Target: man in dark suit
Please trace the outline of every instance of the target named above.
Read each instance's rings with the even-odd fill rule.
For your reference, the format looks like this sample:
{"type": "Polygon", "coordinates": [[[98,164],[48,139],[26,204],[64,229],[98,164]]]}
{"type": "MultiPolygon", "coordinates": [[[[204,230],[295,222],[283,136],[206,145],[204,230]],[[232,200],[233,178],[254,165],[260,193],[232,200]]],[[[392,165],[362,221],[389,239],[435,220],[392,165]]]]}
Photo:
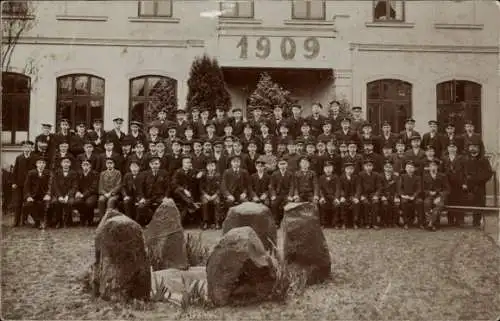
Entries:
{"type": "Polygon", "coordinates": [[[78,181],[78,177],[76,171],[71,170],[71,160],[68,156],[61,159],[59,168],[55,170],[53,178],[52,189],[52,201],[55,217],[54,223],[56,228],[66,227],[68,225],[72,225],[72,211],[74,207],[75,194],[76,192],[78,181]]]}
{"type": "Polygon", "coordinates": [[[311,161],[309,157],[304,155],[299,160],[299,170],[295,173],[294,177],[293,188],[293,197],[295,202],[313,202],[317,204],[319,200],[319,189],[318,180],[315,172],[312,170],[310,168],[311,161]]]}
{"type": "Polygon", "coordinates": [[[95,172],[100,173],[102,169],[103,170],[100,157],[99,156],[95,151],[94,153],[94,147],[91,141],[87,140],[84,144],[84,153],[78,155],[77,157],[77,161],[80,167],[84,160],[85,161],[89,161],[91,165],[92,170],[97,171],[95,172]]]}
{"type": "Polygon", "coordinates": [[[41,125],[42,127],[42,133],[35,138],[35,152],[40,152],[37,148],[38,142],[41,141],[45,142],[47,145],[47,151],[48,155],[47,157],[49,158],[54,154],[57,147],[55,144],[56,144],[54,140],[55,134],[51,133],[52,125],[53,124],[49,124],[45,123],[41,125]]]}
{"type": "Polygon", "coordinates": [[[249,199],[252,194],[250,176],[247,171],[241,168],[241,157],[237,155],[232,155],[229,159],[231,166],[229,169],[225,170],[222,177],[221,192],[223,199],[224,208],[226,209],[249,200],[249,199]]]}
{"type": "Polygon", "coordinates": [[[144,171],[148,169],[149,167],[149,159],[145,151],[145,147],[143,142],[139,140],[134,146],[134,152],[128,156],[127,160],[126,160],[122,163],[125,163],[120,170],[124,167],[128,169],[129,167],[130,162],[134,161],[135,162],[139,165],[140,169],[140,171],[144,171]]]}
{"type": "MultiPolygon", "coordinates": [[[[57,148],[63,140],[69,144],[70,140],[71,140],[72,134],[70,131],[70,127],[69,120],[67,119],[61,119],[60,122],[60,131],[58,132],[54,135],[54,139],[55,147],[57,148]]],[[[59,162],[58,165],[56,166],[59,166],[59,162]]]]}
{"type": "Polygon", "coordinates": [[[404,156],[405,161],[412,161],[416,169],[415,175],[420,176],[421,177],[422,173],[421,171],[423,167],[422,164],[425,157],[425,153],[423,149],[419,146],[421,146],[421,139],[420,135],[414,135],[410,140],[410,146],[405,153],[405,158],[404,156]]]}
{"type": "Polygon", "coordinates": [[[223,142],[220,140],[216,140],[214,143],[213,148],[214,146],[213,158],[215,159],[217,172],[221,174],[222,175],[227,168],[228,166],[228,156],[225,155],[223,149],[223,142]]]}
{"type": "Polygon", "coordinates": [[[189,126],[189,124],[186,118],[186,112],[182,109],[178,109],[176,112],[176,119],[175,124],[176,128],[176,132],[180,138],[181,137],[182,137],[184,133],[187,126],[189,126]]]}
{"type": "Polygon", "coordinates": [[[200,119],[193,124],[195,130],[195,134],[197,138],[201,138],[207,134],[206,128],[207,126],[210,122],[209,116],[210,116],[208,108],[205,107],[201,109],[200,119]]]}
{"type": "Polygon", "coordinates": [[[351,120],[346,117],[341,120],[341,129],[336,131],[334,134],[336,138],[336,140],[340,142],[343,141],[347,142],[351,141],[355,141],[355,143],[358,139],[358,136],[356,132],[355,132],[350,128],[351,120]]]}
{"type": "Polygon", "coordinates": [[[147,225],[150,221],[154,212],[161,203],[167,201],[170,191],[169,186],[168,173],[164,170],[160,170],[160,160],[156,157],[152,157],[149,164],[151,169],[142,173],[143,177],[141,180],[142,184],[140,184],[137,193],[138,204],[137,211],[137,222],[143,226],[147,225]]]}
{"type": "Polygon", "coordinates": [[[342,226],[343,228],[347,225],[349,221],[352,221],[354,229],[358,228],[359,221],[360,201],[356,194],[358,186],[358,177],[355,171],[355,163],[351,162],[345,162],[343,165],[343,173],[339,179],[339,188],[338,197],[340,205],[341,216],[342,226]]]}
{"type": "Polygon", "coordinates": [[[113,151],[118,154],[122,153],[121,152],[121,142],[126,135],[121,129],[122,127],[123,122],[123,118],[119,117],[117,117],[113,119],[114,129],[109,131],[105,134],[107,139],[112,141],[113,143],[113,151]]]}
{"type": "Polygon", "coordinates": [[[336,100],[333,100],[329,102],[330,111],[328,119],[332,125],[332,131],[333,133],[341,129],[341,127],[340,123],[343,117],[341,111],[341,106],[340,102],[336,100]]]}
{"type": "Polygon", "coordinates": [[[381,176],[381,191],[380,195],[381,211],[381,220],[382,226],[389,227],[396,227],[399,223],[399,213],[400,199],[397,190],[399,177],[394,173],[393,164],[392,160],[388,159],[384,165],[384,171],[381,176]]]}
{"type": "Polygon", "coordinates": [[[400,176],[398,188],[398,195],[400,195],[404,222],[404,229],[408,229],[409,225],[413,223],[416,212],[420,228],[424,228],[422,202],[421,196],[422,188],[421,177],[417,175],[415,171],[416,167],[415,163],[411,160],[407,160],[405,167],[405,173],[400,176]]]}
{"type": "Polygon", "coordinates": [[[216,169],[216,162],[214,158],[207,158],[206,165],[206,172],[202,175],[199,186],[200,188],[201,200],[203,212],[203,222],[202,229],[207,229],[211,223],[215,223],[216,229],[220,229],[223,220],[223,216],[221,208],[220,187],[222,176],[216,169]]]}
{"type": "Polygon", "coordinates": [[[110,159],[109,158],[113,159],[114,163],[115,169],[120,170],[122,169],[123,164],[125,160],[122,157],[120,152],[116,152],[114,148],[115,144],[113,140],[109,138],[107,138],[105,142],[104,147],[105,151],[99,155],[100,170],[102,171],[105,170],[106,159],[110,159]]]}
{"type": "Polygon", "coordinates": [[[126,137],[130,142],[131,146],[133,146],[138,142],[142,142],[145,146],[146,142],[146,137],[142,131],[141,133],[142,123],[138,121],[131,121],[130,124],[130,129],[128,135],[126,135],[126,137]]]}
{"type": "Polygon", "coordinates": [[[457,147],[457,152],[459,153],[463,153],[464,149],[464,147],[463,136],[457,135],[455,132],[455,125],[453,122],[449,122],[446,126],[445,130],[445,134],[441,135],[440,138],[440,146],[441,146],[443,150],[447,150],[447,146],[451,143],[453,142],[457,147]]]}
{"type": "Polygon", "coordinates": [[[485,149],[483,141],[480,134],[475,132],[475,128],[473,123],[470,119],[465,121],[464,127],[465,131],[463,135],[462,134],[461,139],[464,145],[463,147],[464,149],[464,155],[465,153],[466,155],[469,150],[468,146],[472,144],[477,143],[479,144],[480,154],[483,157],[485,153],[485,149]]]}
{"type": "Polygon", "coordinates": [[[57,151],[53,157],[53,163],[50,169],[54,171],[60,167],[61,161],[61,160],[65,158],[69,158],[74,169],[75,168],[76,169],[77,162],[76,162],[75,158],[69,151],[69,143],[68,141],[61,138],[59,138],[57,151]]]}
{"type": "MultiPolygon", "coordinates": [[[[443,156],[441,159],[441,170],[447,177],[450,186],[450,190],[447,199],[448,205],[465,205],[467,194],[465,189],[466,183],[465,171],[464,164],[465,156],[458,154],[456,145],[453,142],[448,145],[447,150],[443,152],[443,156]]],[[[448,225],[463,225],[463,213],[455,212],[452,210],[448,210],[447,213],[448,225]]]]}
{"type": "Polygon", "coordinates": [[[382,125],[382,132],[380,135],[380,143],[382,147],[388,144],[389,145],[391,146],[393,151],[395,151],[395,145],[399,138],[398,134],[392,132],[391,128],[392,128],[391,124],[387,121],[384,121],[382,125]]]}
{"type": "Polygon", "coordinates": [[[104,150],[104,143],[106,138],[106,134],[103,128],[103,124],[101,119],[95,119],[93,122],[93,130],[88,133],[88,138],[93,144],[95,148],[96,153],[102,153],[104,150]]]}
{"type": "Polygon", "coordinates": [[[411,143],[412,137],[419,136],[420,136],[419,132],[418,132],[414,130],[415,124],[415,120],[411,117],[405,120],[405,130],[401,131],[399,137],[404,143],[407,150],[411,148],[411,143]]]}
{"type": "Polygon", "coordinates": [[[319,186],[320,198],[319,202],[320,206],[320,218],[322,226],[331,226],[339,229],[341,226],[339,211],[338,190],[338,177],[334,173],[334,163],[328,160],[323,163],[324,173],[319,180],[319,186]]]}
{"type": "Polygon", "coordinates": [[[287,121],[289,128],[289,134],[293,137],[291,138],[296,139],[301,133],[301,127],[303,119],[301,116],[302,108],[302,106],[298,104],[294,104],[293,106],[292,104],[292,114],[287,120],[287,121]]]}
{"type": "Polygon", "coordinates": [[[438,133],[438,122],[434,120],[430,120],[428,123],[429,127],[429,132],[425,133],[424,134],[422,138],[421,145],[421,146],[424,150],[429,145],[434,147],[436,154],[437,157],[441,157],[442,153],[441,143],[440,139],[440,135],[438,133]]]}
{"type": "Polygon", "coordinates": [[[36,159],[36,169],[30,170],[27,174],[24,186],[24,204],[26,212],[31,214],[32,217],[35,222],[35,227],[40,227],[41,229],[45,229],[47,222],[47,212],[50,204],[51,194],[49,183],[51,176],[50,172],[46,167],[46,160],[43,156],[36,159]]]}
{"type": "Polygon", "coordinates": [[[182,167],[182,154],[181,141],[177,139],[172,142],[172,153],[167,155],[167,163],[168,168],[167,173],[170,178],[172,177],[176,170],[182,167]]]}
{"type": "Polygon", "coordinates": [[[361,220],[364,224],[366,228],[371,228],[378,229],[378,216],[380,200],[380,194],[382,186],[380,174],[374,172],[374,163],[369,157],[363,160],[363,170],[359,175],[358,180],[357,193],[356,197],[359,198],[363,208],[363,219],[361,220]]]}
{"type": "MultiPolygon", "coordinates": [[[[468,146],[469,152],[464,161],[465,179],[465,189],[467,193],[467,202],[469,206],[473,206],[484,207],[486,204],[486,183],[491,179],[493,172],[489,160],[484,156],[480,156],[480,141],[472,141],[468,146]]],[[[481,219],[481,213],[473,213],[473,227],[480,227],[481,219]]]]}
{"type": "MultiPolygon", "coordinates": [[[[191,155],[182,155],[182,167],[175,171],[172,178],[172,196],[177,204],[181,204],[180,208],[183,218],[187,218],[185,214],[189,213],[191,214],[196,212],[200,206],[197,202],[198,190],[197,185],[198,181],[197,176],[201,178],[201,174],[193,170],[191,155]]],[[[197,218],[190,217],[190,220],[194,220],[197,218]]]]}
{"type": "Polygon", "coordinates": [[[270,175],[266,171],[265,163],[266,163],[264,159],[260,158],[256,160],[256,172],[251,175],[252,200],[257,203],[261,203],[267,206],[271,205],[270,204],[270,197],[269,193],[270,183],[270,175]]]}
{"type": "Polygon", "coordinates": [[[311,108],[312,114],[306,119],[309,124],[311,127],[311,135],[315,137],[317,137],[322,131],[322,127],[326,119],[327,118],[320,114],[323,108],[321,103],[317,102],[316,102],[312,104],[311,108]]]}
{"type": "Polygon", "coordinates": [[[424,198],[423,205],[424,203],[425,224],[428,229],[435,231],[439,220],[440,214],[446,202],[446,198],[450,191],[448,180],[445,174],[439,173],[438,174],[439,160],[435,159],[429,163],[429,172],[424,173],[422,186],[423,188],[424,198]]]}
{"type": "Polygon", "coordinates": [[[75,198],[74,206],[78,211],[80,215],[80,224],[83,226],[92,226],[94,219],[94,209],[97,207],[98,193],[99,173],[92,168],[92,162],[86,159],[82,159],[80,167],[81,166],[82,170],[78,177],[75,198]]]}
{"type": "Polygon", "coordinates": [[[283,215],[283,209],[286,203],[292,200],[293,186],[294,177],[292,172],[287,169],[288,164],[288,160],[286,156],[282,156],[278,161],[278,169],[271,175],[270,182],[270,190],[271,210],[273,214],[276,224],[279,228],[283,215]]]}
{"type": "Polygon", "coordinates": [[[132,159],[129,163],[129,171],[125,174],[123,179],[121,191],[123,202],[123,206],[125,214],[132,219],[136,221],[136,207],[139,200],[138,197],[138,191],[139,187],[142,183],[142,176],[140,172],[140,166],[138,162],[132,159]]]}
{"type": "Polygon", "coordinates": [[[35,169],[35,163],[34,156],[32,151],[34,143],[30,141],[23,141],[22,144],[23,148],[23,152],[16,157],[13,169],[12,176],[13,204],[15,215],[15,221],[14,226],[21,226],[25,224],[26,217],[23,214],[24,185],[26,178],[26,174],[31,170],[35,169]]]}
{"type": "Polygon", "coordinates": [[[75,134],[71,136],[69,143],[69,151],[76,159],[76,157],[84,152],[84,145],[85,143],[88,139],[88,135],[85,126],[85,122],[81,122],[77,124],[76,128],[76,132],[75,134]]]}

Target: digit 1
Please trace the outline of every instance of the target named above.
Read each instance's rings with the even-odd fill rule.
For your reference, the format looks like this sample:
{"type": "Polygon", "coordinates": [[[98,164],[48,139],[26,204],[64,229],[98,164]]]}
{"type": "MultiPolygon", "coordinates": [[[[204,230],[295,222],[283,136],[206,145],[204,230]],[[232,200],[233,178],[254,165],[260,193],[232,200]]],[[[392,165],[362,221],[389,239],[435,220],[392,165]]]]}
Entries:
{"type": "Polygon", "coordinates": [[[242,36],[239,42],[238,43],[236,48],[240,48],[241,46],[240,54],[240,58],[243,59],[247,59],[248,57],[248,41],[247,36],[242,36]]]}

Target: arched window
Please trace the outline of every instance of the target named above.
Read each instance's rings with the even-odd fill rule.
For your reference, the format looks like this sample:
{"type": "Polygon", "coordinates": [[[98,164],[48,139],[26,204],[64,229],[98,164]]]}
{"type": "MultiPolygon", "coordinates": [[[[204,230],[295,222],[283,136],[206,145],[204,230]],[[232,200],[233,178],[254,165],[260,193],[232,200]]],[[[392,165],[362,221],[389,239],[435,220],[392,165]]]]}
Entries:
{"type": "Polygon", "coordinates": [[[30,77],[22,74],[7,72],[2,72],[2,86],[3,90],[2,95],[2,143],[7,144],[17,144],[24,140],[28,139],[30,102],[30,77]]]}
{"type": "Polygon", "coordinates": [[[437,119],[441,125],[440,130],[444,132],[445,124],[450,121],[455,122],[456,133],[463,133],[464,129],[464,120],[471,119],[475,127],[476,132],[481,133],[481,85],[472,81],[462,80],[451,80],[445,82],[439,83],[436,88],[437,100],[437,119]]]}
{"type": "Polygon", "coordinates": [[[168,77],[152,75],[148,75],[146,76],[141,76],[130,80],[130,91],[129,95],[130,99],[129,112],[129,121],[139,121],[147,124],[156,119],[158,111],[165,107],[169,111],[177,109],[177,80],[168,77]]]}
{"type": "Polygon", "coordinates": [[[410,83],[396,79],[382,79],[371,82],[367,84],[367,109],[368,119],[373,125],[373,132],[379,134],[381,129],[381,125],[385,121],[392,123],[392,131],[397,133],[404,129],[405,118],[412,116],[412,86],[410,83]]]}
{"type": "Polygon", "coordinates": [[[57,97],[56,120],[56,128],[58,128],[60,120],[66,118],[70,121],[71,128],[74,128],[77,122],[85,122],[87,127],[90,128],[94,120],[103,118],[104,108],[104,97],[105,83],[104,79],[93,75],[83,74],[72,74],[63,76],[57,78],[57,97]]]}

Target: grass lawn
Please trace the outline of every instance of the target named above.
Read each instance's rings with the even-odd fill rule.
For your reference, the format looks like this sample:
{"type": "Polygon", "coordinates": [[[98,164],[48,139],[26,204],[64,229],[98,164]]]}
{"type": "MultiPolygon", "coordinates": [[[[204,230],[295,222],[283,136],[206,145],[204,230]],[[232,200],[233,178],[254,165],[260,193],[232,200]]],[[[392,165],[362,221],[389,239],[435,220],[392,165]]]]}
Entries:
{"type": "MultiPolygon", "coordinates": [[[[169,303],[154,303],[112,304],[95,299],[83,292],[80,280],[83,271],[93,260],[93,243],[94,229],[86,228],[50,229],[44,232],[30,228],[11,228],[4,225],[2,231],[2,319],[117,319],[186,320],[190,319],[207,320],[336,320],[496,320],[500,314],[500,249],[479,231],[468,229],[446,229],[433,233],[417,230],[406,231],[399,229],[343,231],[327,229],[325,233],[331,251],[333,279],[325,284],[309,287],[303,296],[290,298],[286,304],[270,303],[244,307],[230,307],[207,310],[200,308],[190,308],[185,314],[169,303]]],[[[202,236],[207,245],[213,245],[221,235],[221,231],[204,231],[202,236]]],[[[197,229],[188,233],[201,233],[197,229]]]]}

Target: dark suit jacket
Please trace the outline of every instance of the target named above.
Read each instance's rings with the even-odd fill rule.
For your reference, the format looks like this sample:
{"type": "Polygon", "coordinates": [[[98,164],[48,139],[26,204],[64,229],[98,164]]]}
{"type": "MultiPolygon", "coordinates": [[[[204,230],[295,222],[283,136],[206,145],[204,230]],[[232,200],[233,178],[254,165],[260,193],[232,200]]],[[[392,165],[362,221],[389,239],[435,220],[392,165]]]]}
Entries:
{"type": "Polygon", "coordinates": [[[484,144],[480,134],[474,133],[470,136],[469,136],[465,133],[461,136],[461,140],[463,143],[463,151],[464,153],[468,153],[468,148],[471,143],[479,143],[480,149],[480,155],[484,157],[485,149],[484,144]]]}
{"type": "Polygon", "coordinates": [[[124,177],[122,181],[122,186],[121,193],[123,197],[127,197],[126,196],[134,198],[137,196],[139,187],[142,183],[142,179],[143,173],[139,172],[134,179],[132,172],[129,172],[124,175],[124,177]]]}
{"type": "Polygon", "coordinates": [[[464,151],[464,143],[463,136],[455,134],[454,134],[452,138],[445,134],[444,134],[439,137],[440,142],[440,145],[443,150],[443,151],[447,151],[447,149],[448,145],[452,142],[454,142],[457,147],[457,153],[463,153],[464,151]]]}
{"type": "Polygon", "coordinates": [[[310,126],[311,127],[310,132],[314,137],[316,137],[320,134],[322,133],[322,128],[323,124],[326,119],[322,114],[318,115],[318,118],[313,117],[313,115],[311,115],[308,117],[306,119],[310,126]]]}
{"type": "Polygon", "coordinates": [[[416,175],[416,173],[415,173],[411,176],[407,175],[409,174],[404,174],[400,175],[400,179],[398,181],[398,195],[406,195],[410,196],[417,197],[419,196],[422,190],[422,180],[420,176],[416,175]]]}
{"type": "Polygon", "coordinates": [[[93,152],[89,158],[85,153],[83,153],[78,155],[77,158],[78,167],[82,168],[81,167],[81,163],[85,160],[89,160],[91,164],[91,169],[99,173],[103,170],[101,162],[99,155],[96,154],[96,152],[93,152]]]}
{"type": "Polygon", "coordinates": [[[243,169],[239,169],[238,174],[231,168],[224,171],[222,178],[221,187],[221,193],[226,197],[232,194],[235,198],[239,198],[239,194],[246,193],[249,198],[251,195],[251,187],[250,176],[247,171],[243,169]]]}
{"type": "Polygon", "coordinates": [[[139,132],[136,138],[132,134],[132,133],[127,134],[126,137],[131,143],[132,147],[138,142],[144,143],[143,144],[146,149],[148,147],[147,142],[146,135],[145,135],[141,132],[139,132]]]}
{"type": "Polygon", "coordinates": [[[28,157],[24,157],[24,153],[17,156],[14,163],[12,179],[12,184],[17,184],[20,188],[24,186],[26,175],[30,170],[35,169],[35,159],[32,152],[28,157]]]}
{"type": "Polygon", "coordinates": [[[191,193],[198,190],[196,186],[198,182],[196,178],[197,171],[193,170],[188,170],[187,173],[184,169],[180,168],[175,171],[175,173],[173,174],[171,186],[173,191],[178,192],[182,192],[183,190],[187,190],[191,193]]]}
{"type": "Polygon", "coordinates": [[[441,197],[446,197],[449,193],[450,189],[447,177],[441,173],[437,173],[435,178],[432,177],[430,173],[425,173],[423,177],[423,189],[425,196],[430,196],[431,191],[437,192],[437,195],[441,197]]]}
{"type": "Polygon", "coordinates": [[[399,135],[399,137],[404,143],[406,147],[406,149],[410,149],[411,147],[411,137],[415,135],[420,135],[418,131],[413,130],[409,133],[408,133],[405,131],[401,131],[399,135]]]}
{"type": "Polygon", "coordinates": [[[319,185],[320,197],[324,197],[326,199],[331,201],[332,199],[336,198],[339,194],[339,179],[337,175],[333,174],[332,175],[327,177],[326,174],[320,177],[319,181],[319,185]]]}
{"type": "Polygon", "coordinates": [[[264,171],[262,178],[259,178],[258,173],[255,173],[251,175],[251,180],[252,190],[255,196],[259,197],[259,199],[261,195],[265,193],[269,198],[270,182],[270,175],[268,174],[264,171]]]}
{"type": "Polygon", "coordinates": [[[452,189],[461,189],[463,184],[465,184],[466,179],[466,175],[465,171],[464,164],[465,157],[461,155],[457,154],[453,160],[450,159],[449,155],[443,156],[441,159],[441,170],[447,177],[452,189]]]}
{"type": "Polygon", "coordinates": [[[53,178],[52,189],[53,196],[56,198],[67,195],[72,198],[76,192],[77,187],[78,183],[78,176],[76,171],[70,170],[65,178],[62,169],[59,169],[55,171],[53,178]]]}
{"type": "Polygon", "coordinates": [[[121,166],[126,170],[127,173],[130,169],[130,163],[134,161],[138,163],[139,165],[140,170],[138,171],[144,171],[149,169],[149,159],[147,154],[143,153],[142,157],[138,158],[140,157],[135,153],[133,153],[128,156],[126,161],[125,162],[125,166],[121,166]]]}
{"type": "Polygon", "coordinates": [[[86,176],[81,172],[78,177],[77,184],[77,188],[76,190],[83,194],[85,199],[86,198],[93,195],[98,195],[98,193],[99,173],[94,170],[91,170],[86,176]]]}
{"type": "Polygon", "coordinates": [[[303,193],[311,193],[315,196],[319,197],[319,189],[318,180],[315,172],[311,170],[304,171],[298,170],[294,176],[293,189],[294,187],[294,196],[298,196],[303,193]]]}
{"type": "Polygon", "coordinates": [[[270,188],[271,196],[285,196],[285,197],[293,195],[293,188],[294,176],[292,172],[288,170],[284,172],[283,176],[279,169],[271,175],[270,182],[270,188]]]}
{"type": "Polygon", "coordinates": [[[382,132],[380,136],[380,141],[381,147],[382,149],[384,145],[387,144],[391,145],[392,149],[395,150],[395,145],[399,138],[399,135],[395,133],[390,133],[388,137],[385,137],[382,132]]]}
{"type": "Polygon", "coordinates": [[[51,178],[51,174],[48,169],[44,169],[40,178],[37,169],[33,169],[28,172],[24,185],[24,195],[25,199],[31,197],[37,200],[41,200],[46,194],[50,194],[49,186],[49,182],[51,178]]]}
{"type": "Polygon", "coordinates": [[[382,186],[381,182],[381,178],[379,174],[373,171],[369,176],[366,171],[362,171],[359,175],[358,178],[357,193],[357,197],[363,196],[367,197],[368,196],[372,196],[374,195],[379,196],[381,191],[382,186]]]}
{"type": "MultiPolygon", "coordinates": [[[[114,160],[114,165],[116,170],[117,169],[121,171],[123,167],[123,165],[125,161],[120,153],[113,151],[113,152],[110,157],[114,160]]],[[[104,152],[99,155],[100,168],[102,172],[106,169],[106,159],[107,157],[105,152],[104,152]]]]}
{"type": "Polygon", "coordinates": [[[388,198],[393,197],[397,195],[397,190],[399,177],[393,174],[389,177],[386,177],[385,173],[381,173],[381,191],[380,196],[384,196],[388,198]]]}
{"type": "MultiPolygon", "coordinates": [[[[52,170],[54,170],[54,171],[60,168],[61,166],[61,160],[63,157],[59,152],[56,152],[55,156],[54,154],[54,161],[52,165],[52,170]]],[[[71,153],[67,152],[65,156],[69,158],[71,162],[71,168],[77,171],[79,164],[71,153]]]]}
{"type": "Polygon", "coordinates": [[[84,144],[88,139],[88,134],[86,133],[82,136],[81,136],[77,134],[72,135],[70,139],[69,148],[69,152],[76,158],[79,154],[84,153],[84,144]]]}
{"type": "Polygon", "coordinates": [[[192,163],[193,169],[197,172],[204,170],[205,170],[206,166],[206,162],[207,158],[203,153],[200,153],[200,155],[196,155],[195,153],[192,153],[191,158],[192,156],[192,163]]]}
{"type": "Polygon", "coordinates": [[[339,198],[343,197],[347,199],[351,197],[355,197],[356,196],[358,180],[358,176],[354,174],[352,175],[350,179],[348,179],[345,173],[340,176],[339,181],[339,194],[338,192],[339,198]]]}
{"type": "Polygon", "coordinates": [[[217,159],[215,155],[214,153],[213,156],[216,159],[216,170],[222,175],[227,168],[228,166],[228,157],[224,154],[226,153],[222,152],[219,159],[217,159]]]}
{"type": "Polygon", "coordinates": [[[436,133],[434,137],[431,137],[431,136],[430,132],[428,132],[423,135],[421,143],[421,147],[425,150],[429,145],[434,147],[435,149],[435,156],[440,157],[442,153],[442,149],[441,145],[440,134],[436,133]]]}
{"type": "Polygon", "coordinates": [[[104,142],[106,138],[106,133],[102,130],[101,132],[91,131],[88,134],[88,136],[89,140],[93,142],[95,148],[94,152],[99,153],[103,152],[104,150],[104,142]],[[97,141],[99,138],[101,142],[97,143],[97,141]]]}
{"type": "Polygon", "coordinates": [[[121,154],[121,143],[126,135],[123,131],[120,131],[120,135],[118,135],[116,131],[114,129],[109,131],[106,134],[106,138],[112,140],[113,142],[113,151],[119,154],[120,152],[121,154]]]}
{"type": "Polygon", "coordinates": [[[170,190],[169,185],[168,173],[164,170],[159,170],[156,176],[154,176],[152,170],[149,170],[142,173],[142,179],[140,180],[141,184],[139,184],[137,192],[137,198],[139,199],[143,198],[147,200],[156,200],[161,199],[169,195],[170,190]]]}
{"type": "Polygon", "coordinates": [[[220,188],[222,177],[222,176],[219,172],[215,171],[214,175],[210,176],[209,176],[207,172],[205,171],[200,181],[199,187],[202,194],[207,194],[210,196],[220,192],[220,188]]]}
{"type": "Polygon", "coordinates": [[[291,115],[287,120],[287,122],[289,126],[289,133],[294,139],[300,135],[301,133],[301,128],[303,120],[304,119],[300,117],[296,118],[291,115]]]}
{"type": "Polygon", "coordinates": [[[338,142],[348,142],[352,140],[356,142],[357,144],[358,140],[358,135],[356,131],[350,130],[346,133],[345,133],[340,129],[341,130],[337,130],[334,134],[338,142]]]}
{"type": "Polygon", "coordinates": [[[168,168],[167,173],[169,177],[172,177],[176,170],[182,167],[182,155],[181,153],[177,154],[173,154],[173,153],[167,155],[167,164],[168,168]]]}

